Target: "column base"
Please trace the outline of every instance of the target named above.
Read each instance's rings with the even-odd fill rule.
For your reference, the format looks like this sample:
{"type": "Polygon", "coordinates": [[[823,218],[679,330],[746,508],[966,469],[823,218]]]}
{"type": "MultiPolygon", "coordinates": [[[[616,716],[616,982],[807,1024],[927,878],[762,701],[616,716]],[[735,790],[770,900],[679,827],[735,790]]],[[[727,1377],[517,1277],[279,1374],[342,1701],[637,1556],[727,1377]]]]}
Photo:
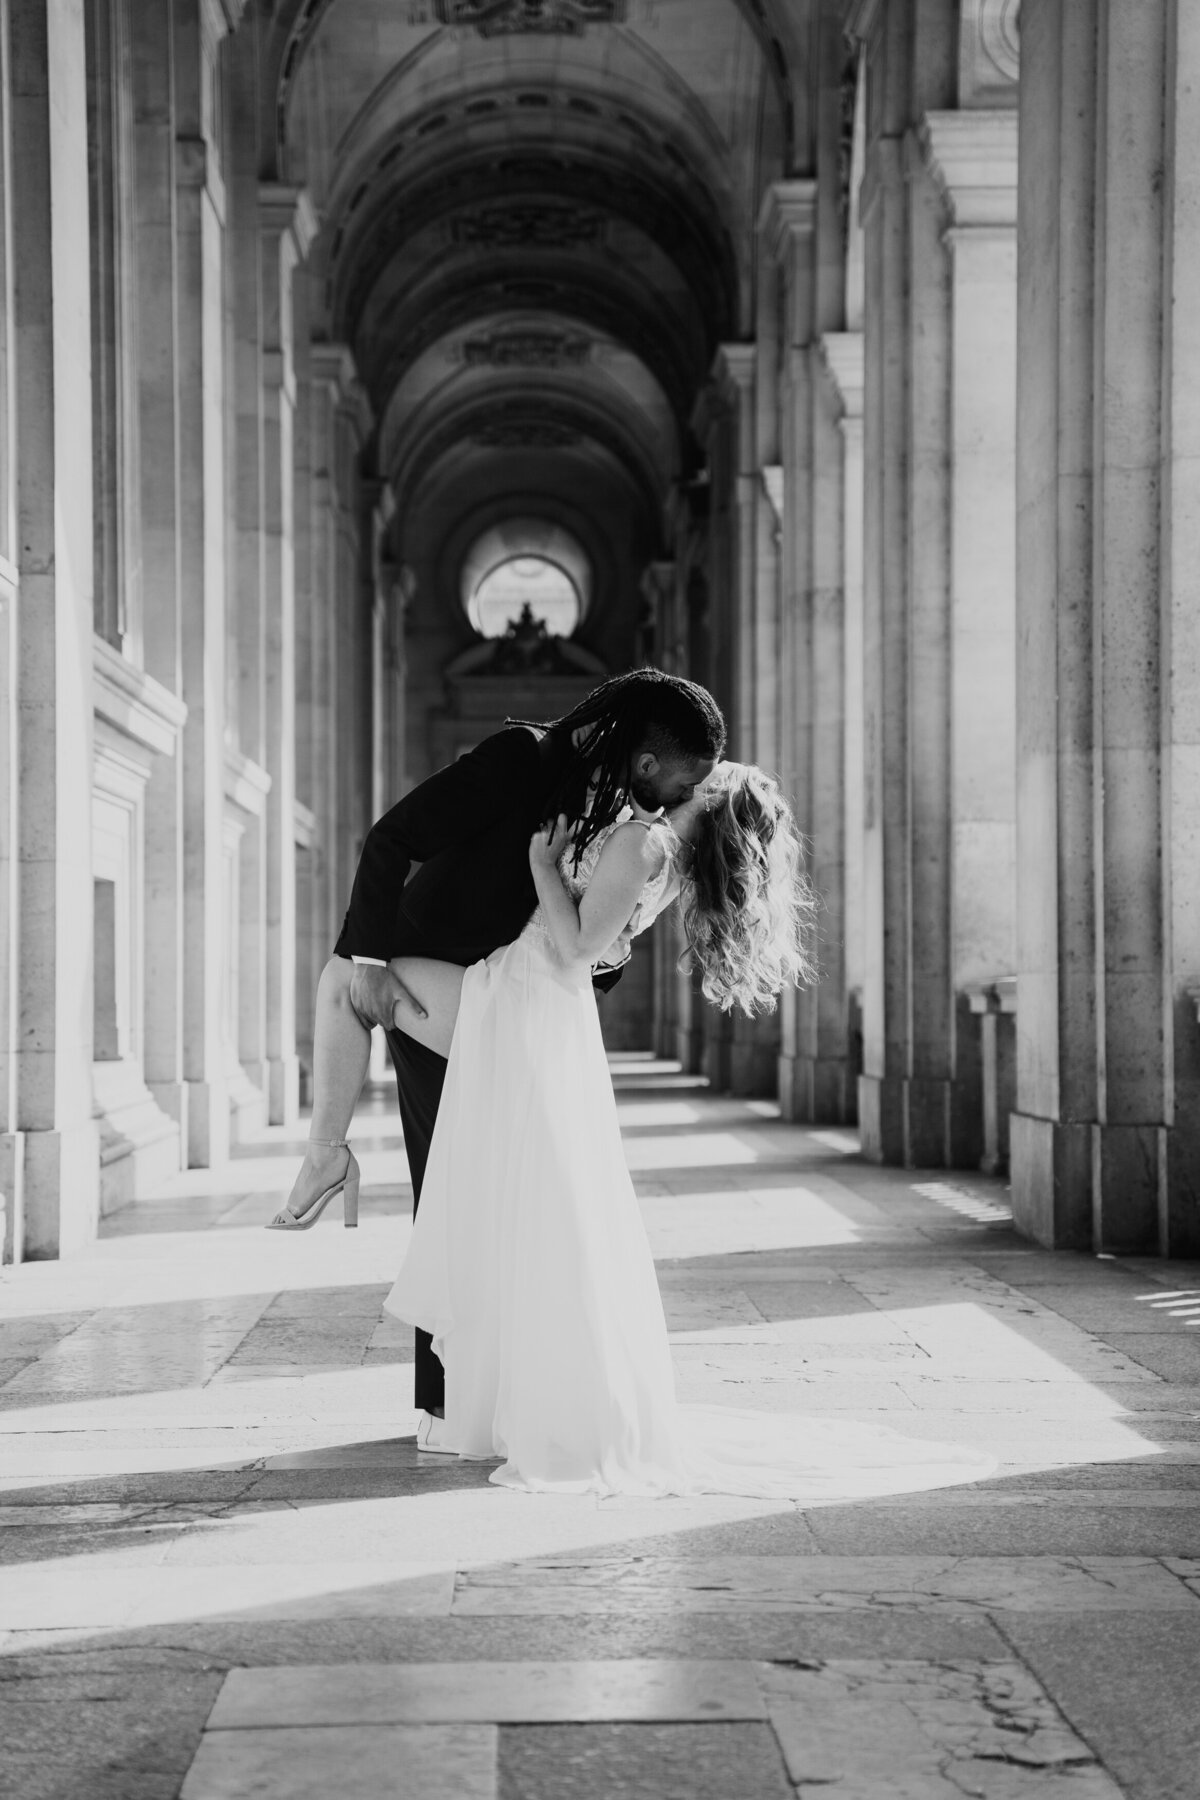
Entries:
{"type": "Polygon", "coordinates": [[[858,1079],[859,1124],[864,1156],[875,1161],[913,1168],[978,1168],[983,1154],[982,1096],[978,1082],[960,1082],[944,1079],[863,1076],[858,1079]]]}
{"type": "Polygon", "coordinates": [[[751,1020],[740,1016],[731,1022],[730,1087],[733,1094],[746,1098],[776,1098],[778,1093],[778,1064],[780,1048],[780,1024],[777,1014],[751,1020]]]}
{"type": "Polygon", "coordinates": [[[1014,1225],[1018,1233],[1050,1249],[1090,1249],[1093,1235],[1091,1124],[1064,1124],[1014,1111],[1010,1119],[1010,1175],[1014,1225]]]}
{"type": "Polygon", "coordinates": [[[904,1083],[896,1079],[863,1074],[858,1077],[858,1107],[861,1154],[870,1161],[899,1165],[905,1161],[904,1096],[904,1083]]]}
{"type": "Polygon", "coordinates": [[[850,1062],[843,1058],[813,1058],[785,1053],[778,1058],[778,1087],[782,1117],[790,1122],[830,1125],[854,1125],[857,1121],[857,1083],[850,1062]]]}
{"type": "Polygon", "coordinates": [[[96,1125],[91,1121],[64,1131],[34,1131],[21,1134],[24,1138],[24,1231],[23,1260],[50,1260],[80,1249],[95,1239],[98,1230],[100,1185],[100,1141],[96,1125]]]}
{"type": "Polygon", "coordinates": [[[1167,1191],[1162,1222],[1163,1254],[1175,1258],[1200,1259],[1200,1095],[1191,1096],[1185,1092],[1177,1097],[1176,1122],[1167,1136],[1167,1191]]]}
{"type": "Polygon", "coordinates": [[[729,1093],[731,1085],[732,1043],[727,1022],[722,1016],[709,1021],[707,1028],[703,1031],[700,1072],[707,1078],[714,1092],[729,1093]]]}
{"type": "Polygon", "coordinates": [[[683,1026],[675,1028],[673,1054],[679,1062],[684,1073],[697,1075],[702,1072],[704,1060],[704,1034],[700,1028],[693,1026],[683,1026]]]}
{"type": "Polygon", "coordinates": [[[25,1139],[22,1133],[0,1133],[0,1263],[20,1263],[24,1258],[24,1159],[25,1139]]]}
{"type": "Polygon", "coordinates": [[[255,1065],[255,1071],[261,1078],[257,1083],[251,1071],[236,1062],[231,1067],[227,1065],[226,1085],[229,1098],[230,1128],[230,1144],[243,1143],[260,1133],[267,1123],[267,1109],[264,1087],[259,1083],[265,1080],[266,1064],[255,1065]]]}
{"type": "Polygon", "coordinates": [[[296,1055],[270,1059],[268,1066],[268,1122],[272,1125],[290,1126],[298,1121],[300,1112],[299,1097],[299,1060],[296,1055]]]}
{"type": "Polygon", "coordinates": [[[230,1143],[229,1118],[229,1095],[224,1079],[214,1082],[187,1082],[188,1097],[187,1110],[188,1123],[187,1166],[194,1168],[209,1168],[219,1166],[228,1160],[230,1143]]]}
{"type": "Polygon", "coordinates": [[[158,1084],[159,1092],[152,1091],[142,1080],[135,1066],[121,1070],[118,1065],[97,1063],[94,1074],[100,1144],[100,1215],[106,1216],[159,1185],[183,1166],[184,1156],[179,1114],[187,1115],[187,1095],[182,1083],[158,1084]],[[174,1102],[175,1112],[168,1112],[161,1103],[160,1095],[174,1102]]]}
{"type": "Polygon", "coordinates": [[[1096,1125],[1091,1127],[1094,1250],[1130,1254],[1160,1255],[1166,1253],[1165,1234],[1160,1223],[1166,1216],[1167,1166],[1167,1127],[1160,1125],[1096,1125]]]}

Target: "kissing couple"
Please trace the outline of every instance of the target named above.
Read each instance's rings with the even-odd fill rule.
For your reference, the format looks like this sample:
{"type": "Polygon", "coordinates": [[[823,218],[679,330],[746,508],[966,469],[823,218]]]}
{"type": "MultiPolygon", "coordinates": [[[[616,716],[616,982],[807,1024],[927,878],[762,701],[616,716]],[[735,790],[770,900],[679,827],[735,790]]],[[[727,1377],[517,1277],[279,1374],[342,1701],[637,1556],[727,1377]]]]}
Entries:
{"type": "Polygon", "coordinates": [[[645,668],[608,680],[562,720],[513,723],[417,787],[370,830],[341,934],[319,983],[315,1016],[312,1132],[300,1175],[273,1229],[306,1230],[340,1191],[347,1225],[356,1222],[360,1170],[345,1138],[367,1070],[371,1028],[384,1027],[394,1066],[415,1199],[412,1243],[384,1307],[417,1328],[415,1379],[419,1449],[499,1462],[489,1480],[526,1491],[660,1496],[713,1492],[778,1497],[887,1492],[971,1479],[991,1468],[987,1458],[845,1421],[679,1406],[654,1264],[624,1156],[595,995],[618,981],[633,938],[678,899],[689,951],[708,1001],[752,1016],[774,1006],[783,988],[813,978],[816,899],[802,867],[802,841],[778,781],[754,766],[724,761],[725,724],[713,697],[695,683],[645,668]]]}

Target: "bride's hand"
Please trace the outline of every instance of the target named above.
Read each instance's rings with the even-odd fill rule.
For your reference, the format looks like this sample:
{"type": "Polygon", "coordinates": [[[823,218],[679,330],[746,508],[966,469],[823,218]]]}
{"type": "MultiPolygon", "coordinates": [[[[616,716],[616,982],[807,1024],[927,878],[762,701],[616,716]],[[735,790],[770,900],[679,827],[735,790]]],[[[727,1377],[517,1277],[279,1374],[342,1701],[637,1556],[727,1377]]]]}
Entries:
{"type": "Polygon", "coordinates": [[[529,859],[532,868],[556,869],[560,857],[570,840],[571,830],[565,814],[560,814],[552,827],[545,827],[534,833],[529,845],[529,859]]]}

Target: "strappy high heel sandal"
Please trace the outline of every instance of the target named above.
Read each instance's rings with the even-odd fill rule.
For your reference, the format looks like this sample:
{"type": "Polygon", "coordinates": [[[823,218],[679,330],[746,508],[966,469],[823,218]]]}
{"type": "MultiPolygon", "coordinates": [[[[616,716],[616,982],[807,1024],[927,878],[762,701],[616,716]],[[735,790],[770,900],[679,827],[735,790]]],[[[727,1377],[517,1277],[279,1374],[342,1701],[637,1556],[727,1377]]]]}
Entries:
{"type": "Polygon", "coordinates": [[[344,1227],[355,1228],[358,1223],[358,1204],[361,1170],[347,1140],[327,1140],[310,1138],[309,1142],[332,1148],[345,1147],[348,1151],[348,1163],[344,1173],[309,1204],[301,1214],[294,1214],[285,1207],[268,1225],[267,1229],[289,1231],[307,1230],[315,1224],[329,1203],[340,1192],[343,1196],[344,1227]]]}

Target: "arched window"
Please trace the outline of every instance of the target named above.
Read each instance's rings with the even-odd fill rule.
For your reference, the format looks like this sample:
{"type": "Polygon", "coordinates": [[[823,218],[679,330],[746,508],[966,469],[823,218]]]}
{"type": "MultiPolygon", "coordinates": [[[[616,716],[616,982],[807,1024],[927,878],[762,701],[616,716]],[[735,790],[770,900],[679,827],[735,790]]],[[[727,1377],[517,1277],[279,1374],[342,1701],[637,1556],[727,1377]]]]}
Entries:
{"type": "Polygon", "coordinates": [[[569,638],[580,621],[581,609],[579,592],[568,574],[559,565],[540,557],[516,557],[503,562],[485,576],[469,602],[468,612],[473,626],[485,637],[500,637],[528,606],[534,618],[543,623],[551,635],[569,638]]]}
{"type": "Polygon", "coordinates": [[[461,598],[471,626],[484,638],[500,638],[526,609],[554,636],[570,638],[585,615],[590,597],[591,569],[581,545],[564,528],[543,519],[514,519],[491,528],[478,539],[465,559],[461,581],[461,598]]]}

